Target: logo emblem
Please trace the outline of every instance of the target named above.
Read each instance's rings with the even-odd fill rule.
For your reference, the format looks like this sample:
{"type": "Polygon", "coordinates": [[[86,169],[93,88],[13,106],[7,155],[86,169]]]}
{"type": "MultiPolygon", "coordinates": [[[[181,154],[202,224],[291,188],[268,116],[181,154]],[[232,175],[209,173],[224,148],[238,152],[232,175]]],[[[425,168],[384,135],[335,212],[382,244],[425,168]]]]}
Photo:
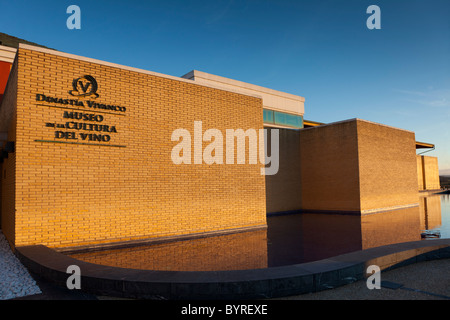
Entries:
{"type": "Polygon", "coordinates": [[[73,90],[69,91],[69,94],[73,96],[81,97],[85,97],[93,95],[96,98],[100,96],[96,93],[98,89],[97,80],[96,82],[95,78],[89,75],[85,75],[85,76],[75,79],[74,79],[72,84],[73,86],[73,90]]]}

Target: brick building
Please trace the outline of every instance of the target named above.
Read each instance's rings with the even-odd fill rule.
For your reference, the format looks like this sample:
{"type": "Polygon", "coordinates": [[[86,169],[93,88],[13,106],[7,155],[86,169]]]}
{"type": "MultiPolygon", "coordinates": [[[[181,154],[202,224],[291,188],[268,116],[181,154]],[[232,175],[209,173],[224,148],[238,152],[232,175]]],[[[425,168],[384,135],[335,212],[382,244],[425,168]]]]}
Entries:
{"type": "MultiPolygon", "coordinates": [[[[378,211],[417,206],[419,202],[418,183],[421,190],[436,188],[437,161],[429,157],[417,157],[415,150],[420,144],[415,141],[415,133],[358,119],[326,124],[303,120],[305,98],[197,71],[193,71],[181,77],[174,77],[69,54],[29,44],[22,43],[15,48],[0,45],[0,130],[2,151],[1,158],[1,229],[12,246],[41,244],[56,248],[99,246],[152,239],[168,239],[229,233],[266,228],[266,215],[270,213],[297,211],[349,212],[361,215],[378,211]],[[232,129],[268,131],[270,137],[279,131],[279,167],[276,174],[263,176],[264,163],[253,161],[250,148],[244,149],[246,162],[241,165],[236,159],[239,155],[238,144],[232,146],[234,164],[217,163],[209,164],[202,158],[209,144],[204,134],[208,131],[225,133],[232,129]],[[192,148],[191,162],[178,164],[170,157],[180,137],[174,137],[174,130],[193,133],[188,143],[192,148]]],[[[276,151],[270,143],[268,154],[276,151]]]]}

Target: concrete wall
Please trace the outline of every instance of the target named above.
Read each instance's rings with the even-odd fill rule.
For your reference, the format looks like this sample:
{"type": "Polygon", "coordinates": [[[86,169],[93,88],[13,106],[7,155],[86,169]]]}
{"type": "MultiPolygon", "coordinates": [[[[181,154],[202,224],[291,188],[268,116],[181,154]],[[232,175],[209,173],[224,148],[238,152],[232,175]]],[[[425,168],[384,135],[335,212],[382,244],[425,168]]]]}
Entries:
{"type": "MultiPolygon", "coordinates": [[[[225,134],[225,129],[263,129],[262,99],[199,85],[191,81],[111,64],[21,44],[18,54],[16,171],[15,175],[16,199],[7,199],[8,206],[15,206],[15,235],[9,234],[17,246],[43,244],[52,247],[88,246],[114,242],[200,233],[231,231],[237,228],[253,228],[266,226],[265,180],[259,164],[234,165],[174,164],[171,159],[172,150],[180,141],[171,141],[172,131],[183,128],[194,134],[194,121],[203,121],[203,132],[210,128],[218,129],[225,134]],[[80,138],[92,131],[63,128],[70,119],[64,119],[66,111],[104,116],[101,124],[115,127],[117,132],[109,133],[110,141],[93,142],[80,138]],[[69,94],[74,80],[85,75],[92,75],[97,79],[99,97],[74,97],[69,94]],[[87,100],[102,104],[126,107],[126,112],[89,107],[87,100]],[[37,94],[44,94],[61,100],[37,101],[37,94]],[[83,106],[64,104],[64,98],[84,102],[83,106]],[[73,132],[63,139],[56,135],[56,131],[73,132]]],[[[6,211],[1,214],[12,220],[12,212],[6,211]]],[[[94,123],[87,120],[75,120],[83,125],[94,123]]]]}
{"type": "Polygon", "coordinates": [[[417,162],[418,182],[418,186],[420,191],[425,190],[436,190],[440,189],[439,173],[438,162],[438,158],[436,157],[417,155],[417,162]]]}

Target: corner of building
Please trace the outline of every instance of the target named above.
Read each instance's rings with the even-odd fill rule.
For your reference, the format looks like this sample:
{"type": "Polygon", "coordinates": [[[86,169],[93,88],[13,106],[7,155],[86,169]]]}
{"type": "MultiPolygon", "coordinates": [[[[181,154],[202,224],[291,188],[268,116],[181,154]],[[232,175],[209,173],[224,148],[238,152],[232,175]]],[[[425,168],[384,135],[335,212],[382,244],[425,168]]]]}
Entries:
{"type": "Polygon", "coordinates": [[[358,157],[360,181],[361,212],[365,213],[383,210],[387,210],[418,205],[417,178],[417,169],[415,147],[415,136],[414,132],[358,119],[357,121],[358,149],[358,157]]]}
{"type": "Polygon", "coordinates": [[[15,201],[16,197],[16,163],[17,145],[16,132],[17,108],[18,58],[16,57],[12,64],[10,71],[8,71],[8,78],[3,97],[0,103],[0,187],[1,196],[0,213],[0,227],[4,235],[10,244],[14,247],[16,238],[16,226],[15,219],[16,205],[15,201]]]}

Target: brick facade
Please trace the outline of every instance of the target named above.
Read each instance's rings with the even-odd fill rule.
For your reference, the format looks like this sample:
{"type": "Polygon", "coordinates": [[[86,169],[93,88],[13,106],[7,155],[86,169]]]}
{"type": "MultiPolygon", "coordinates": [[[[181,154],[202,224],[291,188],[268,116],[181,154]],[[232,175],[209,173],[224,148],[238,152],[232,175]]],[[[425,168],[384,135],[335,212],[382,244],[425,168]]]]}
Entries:
{"type": "Polygon", "coordinates": [[[439,190],[440,188],[439,172],[438,163],[438,158],[434,157],[427,156],[417,155],[417,160],[418,182],[418,186],[420,191],[427,190],[439,190]]]}
{"type": "Polygon", "coordinates": [[[328,125],[305,129],[300,131],[301,179],[301,209],[316,211],[342,211],[353,212],[362,214],[411,206],[417,206],[419,202],[417,188],[417,170],[415,150],[415,136],[413,132],[398,129],[358,119],[353,119],[328,125]]]}
{"type": "Polygon", "coordinates": [[[203,140],[202,134],[209,129],[218,129],[223,135],[223,163],[226,163],[226,129],[263,129],[263,104],[261,98],[247,94],[216,88],[210,85],[39,48],[23,45],[18,50],[0,109],[0,132],[8,132],[8,141],[15,141],[15,149],[1,164],[1,229],[13,246],[41,244],[62,249],[162,238],[175,238],[190,235],[207,235],[266,228],[266,214],[287,211],[331,211],[362,214],[413,206],[419,203],[417,184],[426,183],[426,190],[436,183],[437,158],[415,156],[415,133],[357,119],[300,130],[279,129],[279,172],[273,176],[261,175],[262,164],[251,164],[247,143],[245,164],[237,164],[238,150],[235,144],[234,164],[198,164],[197,150],[202,154],[211,142],[203,140]],[[176,129],[184,129],[191,133],[191,164],[175,164],[171,157],[173,149],[180,142],[171,138],[176,129]],[[199,136],[194,133],[199,120],[202,127],[199,136]]]}
{"type": "MultiPolygon", "coordinates": [[[[6,159],[6,166],[16,167],[7,171],[7,179],[15,178],[15,199],[6,201],[14,206],[16,210],[2,211],[3,225],[11,231],[9,239],[16,246],[39,244],[55,247],[85,246],[114,242],[266,226],[264,177],[260,172],[261,165],[174,164],[171,159],[171,150],[178,142],[171,141],[171,134],[175,129],[184,128],[194,133],[194,121],[202,121],[203,129],[216,128],[225,133],[225,129],[263,129],[261,98],[216,89],[151,73],[80,58],[43,49],[36,50],[23,46],[17,52],[17,135],[14,159],[6,159]],[[94,76],[98,84],[97,97],[75,97],[70,95],[73,80],[86,75],[94,76]],[[91,108],[88,101],[106,105],[118,106],[127,110],[91,108]],[[89,141],[88,134],[109,135],[108,141],[89,141]],[[95,132],[91,124],[106,125],[111,132],[95,132]],[[88,118],[72,119],[72,112],[87,114],[88,118]],[[63,100],[75,100],[83,102],[83,106],[69,102],[63,100]],[[67,122],[71,122],[68,128],[57,128],[67,122]],[[72,132],[66,135],[57,132],[72,132]],[[81,129],[74,129],[78,124],[81,129]]],[[[3,188],[12,181],[2,181],[3,188]]],[[[2,191],[4,203],[6,191],[2,191]]]]}
{"type": "MultiPolygon", "coordinates": [[[[353,119],[297,131],[291,130],[280,130],[280,168],[277,176],[266,176],[267,213],[286,211],[329,211],[362,214],[385,210],[389,210],[418,205],[419,201],[417,189],[417,164],[415,152],[415,136],[413,132],[403,130],[358,119],[353,119]]],[[[437,175],[437,158],[434,167],[432,159],[426,159],[427,171],[437,175]]]]}
{"type": "MultiPolygon", "coordinates": [[[[279,131],[279,169],[276,175],[270,175],[266,176],[266,208],[268,214],[273,213],[294,211],[301,209],[301,169],[300,152],[299,131],[288,129],[275,129],[279,131]]],[[[271,154],[270,141],[268,138],[269,154],[271,154]]],[[[268,128],[269,132],[272,129],[268,128]]]]}
{"type": "Polygon", "coordinates": [[[366,212],[382,209],[393,209],[419,203],[417,184],[417,165],[416,160],[415,137],[414,132],[403,130],[366,121],[357,120],[357,126],[358,146],[360,183],[361,211],[366,212]]]}

